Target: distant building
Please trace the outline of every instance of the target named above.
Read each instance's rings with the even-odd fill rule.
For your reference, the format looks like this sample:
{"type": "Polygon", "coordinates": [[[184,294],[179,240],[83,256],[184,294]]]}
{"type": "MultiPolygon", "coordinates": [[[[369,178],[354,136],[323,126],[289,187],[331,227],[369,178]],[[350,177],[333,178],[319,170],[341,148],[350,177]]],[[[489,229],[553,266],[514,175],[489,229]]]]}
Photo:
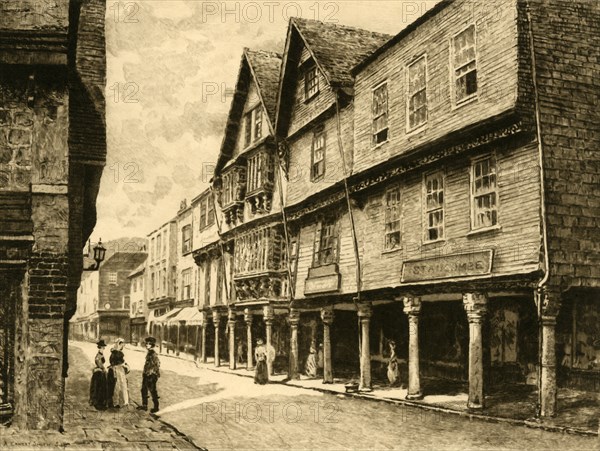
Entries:
{"type": "Polygon", "coordinates": [[[130,343],[139,345],[143,343],[146,333],[147,304],[145,298],[146,289],[145,286],[145,261],[131,272],[128,277],[130,285],[129,299],[130,309],[130,343]]]}
{"type": "Polygon", "coordinates": [[[85,273],[79,291],[78,314],[71,322],[72,337],[92,341],[103,339],[108,343],[122,337],[127,341],[130,337],[130,281],[129,276],[133,270],[143,263],[147,256],[146,252],[117,252],[101,264],[98,272],[85,273]]]}
{"type": "Polygon", "coordinates": [[[162,317],[173,309],[176,297],[177,277],[177,221],[175,217],[148,235],[148,255],[145,268],[145,279],[147,306],[148,310],[147,323],[148,330],[152,331],[157,324],[162,323],[162,317]]]}

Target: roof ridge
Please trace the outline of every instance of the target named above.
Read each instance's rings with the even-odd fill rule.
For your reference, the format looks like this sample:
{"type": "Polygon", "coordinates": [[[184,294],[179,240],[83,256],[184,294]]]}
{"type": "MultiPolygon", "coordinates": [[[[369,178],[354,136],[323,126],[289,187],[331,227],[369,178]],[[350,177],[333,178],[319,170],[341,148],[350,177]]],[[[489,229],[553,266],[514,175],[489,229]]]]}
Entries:
{"type": "Polygon", "coordinates": [[[325,22],[320,20],[303,18],[304,17],[294,17],[289,18],[294,22],[300,21],[316,23],[329,27],[362,32],[370,33],[373,35],[377,35],[383,37],[392,37],[395,36],[391,34],[378,32],[354,26],[331,22],[325,22]]]}

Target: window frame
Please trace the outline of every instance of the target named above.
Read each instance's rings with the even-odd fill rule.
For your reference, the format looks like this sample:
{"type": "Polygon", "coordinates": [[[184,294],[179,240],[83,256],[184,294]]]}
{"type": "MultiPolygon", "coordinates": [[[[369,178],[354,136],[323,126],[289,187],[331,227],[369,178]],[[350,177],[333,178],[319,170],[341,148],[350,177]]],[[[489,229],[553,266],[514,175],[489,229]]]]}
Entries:
{"type": "Polygon", "coordinates": [[[108,284],[111,285],[118,285],[118,272],[114,271],[112,271],[108,273],[108,284]]]}
{"type": "Polygon", "coordinates": [[[319,181],[323,179],[325,175],[326,171],[326,157],[327,139],[327,135],[323,127],[319,127],[313,131],[311,145],[311,157],[310,176],[310,180],[313,182],[319,181]],[[315,174],[315,145],[318,137],[322,137],[323,144],[321,148],[322,150],[322,157],[317,163],[322,163],[322,170],[319,174],[315,174]]]}
{"type": "Polygon", "coordinates": [[[305,102],[310,100],[319,94],[320,90],[319,81],[319,69],[316,63],[313,59],[310,59],[305,62],[306,66],[305,65],[303,76],[304,94],[304,98],[305,102]],[[309,77],[312,73],[313,77],[309,77]]]}
{"type": "Polygon", "coordinates": [[[389,84],[387,79],[375,86],[372,90],[372,107],[371,114],[372,118],[371,139],[371,147],[375,148],[389,141],[390,139],[389,114],[389,84]],[[375,108],[376,92],[385,86],[385,94],[386,98],[385,103],[385,112],[378,115],[375,112],[375,108]],[[384,128],[377,130],[376,127],[377,120],[385,115],[386,120],[386,125],[384,128]],[[385,139],[377,142],[376,137],[384,131],[386,131],[386,135],[385,139]]]}
{"type": "Polygon", "coordinates": [[[500,210],[498,179],[498,166],[495,152],[491,152],[471,159],[469,174],[470,174],[469,186],[470,194],[470,219],[471,233],[497,229],[500,228],[500,221],[499,208],[500,210]],[[476,195],[475,188],[476,177],[475,175],[476,165],[481,162],[489,159],[493,164],[495,178],[494,189],[482,194],[476,195]],[[495,196],[495,223],[491,225],[485,225],[476,227],[476,199],[480,197],[486,196],[493,193],[495,196]]]}
{"type": "Polygon", "coordinates": [[[446,212],[445,206],[446,196],[446,174],[444,169],[439,169],[423,173],[423,186],[422,190],[423,196],[422,200],[423,222],[423,244],[430,244],[446,240],[446,230],[445,226],[446,212]],[[428,181],[438,175],[441,182],[441,189],[436,190],[442,193],[442,198],[441,207],[431,208],[430,210],[428,203],[428,181]],[[429,224],[430,214],[438,212],[438,211],[442,211],[442,220],[440,225],[442,232],[436,239],[431,239],[429,234],[430,228],[429,224]]]}
{"type": "Polygon", "coordinates": [[[393,252],[402,249],[403,223],[403,211],[402,204],[403,196],[401,187],[399,183],[395,183],[385,188],[383,196],[383,202],[384,211],[383,220],[384,218],[383,227],[384,225],[383,234],[383,252],[393,252]],[[398,197],[397,203],[399,209],[397,218],[393,221],[389,221],[388,214],[390,210],[390,207],[388,203],[388,194],[397,189],[398,197]],[[397,247],[389,247],[388,242],[388,236],[396,233],[399,235],[397,247]],[[398,222],[398,228],[390,232],[387,231],[388,224],[398,222]]]}
{"type": "Polygon", "coordinates": [[[460,31],[452,36],[449,41],[450,53],[449,67],[452,98],[452,107],[457,108],[465,104],[467,104],[477,100],[480,92],[478,62],[479,64],[478,43],[478,37],[477,28],[475,23],[471,23],[460,31]],[[475,55],[474,60],[468,62],[458,67],[455,64],[455,60],[456,50],[455,41],[457,37],[471,29],[473,29],[474,39],[474,50],[475,55]],[[461,78],[466,77],[469,73],[475,71],[476,83],[476,90],[474,93],[466,95],[463,99],[458,99],[457,81],[461,78]],[[468,66],[474,61],[475,65],[474,69],[459,76],[457,76],[457,71],[468,66]]]}
{"type": "Polygon", "coordinates": [[[181,300],[188,300],[192,298],[192,291],[191,287],[192,277],[192,268],[187,268],[182,271],[182,281],[181,300]]]}
{"type": "Polygon", "coordinates": [[[247,148],[253,145],[263,137],[262,129],[264,121],[264,111],[260,102],[248,109],[244,114],[244,143],[243,147],[247,148]]]}
{"type": "Polygon", "coordinates": [[[314,245],[312,263],[312,268],[316,268],[335,264],[339,264],[341,235],[340,230],[340,218],[337,216],[330,216],[321,219],[316,223],[316,227],[314,241],[314,245]],[[326,260],[322,257],[324,252],[323,241],[325,238],[332,239],[334,241],[332,245],[326,248],[332,250],[333,259],[330,261],[326,260]],[[333,233],[326,237],[322,234],[326,227],[330,226],[333,233]]]}
{"type": "Polygon", "coordinates": [[[405,66],[406,76],[406,128],[407,134],[419,131],[427,126],[429,119],[429,107],[428,84],[428,58],[426,53],[424,53],[415,58],[405,66]],[[411,101],[418,93],[425,91],[425,120],[421,123],[411,126],[411,101]],[[422,59],[425,65],[424,76],[424,88],[412,94],[410,90],[410,69],[421,61],[422,59]]]}
{"type": "Polygon", "coordinates": [[[186,224],[188,225],[183,226],[181,230],[182,238],[182,254],[186,254],[192,251],[192,229],[191,224],[186,224]],[[187,238],[186,236],[187,233],[187,238]]]}

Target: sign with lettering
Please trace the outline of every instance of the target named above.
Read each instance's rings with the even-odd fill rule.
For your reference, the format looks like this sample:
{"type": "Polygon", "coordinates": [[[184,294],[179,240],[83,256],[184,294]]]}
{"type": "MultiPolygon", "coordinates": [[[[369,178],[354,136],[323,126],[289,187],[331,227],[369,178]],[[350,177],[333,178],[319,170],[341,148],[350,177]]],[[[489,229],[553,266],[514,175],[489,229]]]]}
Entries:
{"type": "Polygon", "coordinates": [[[486,250],[477,252],[449,255],[404,262],[403,266],[401,283],[413,282],[417,282],[442,279],[483,275],[491,273],[493,254],[493,250],[486,250]]]}
{"type": "Polygon", "coordinates": [[[308,295],[325,293],[338,291],[340,287],[340,274],[332,274],[327,276],[307,278],[305,281],[305,290],[303,294],[308,295]]]}

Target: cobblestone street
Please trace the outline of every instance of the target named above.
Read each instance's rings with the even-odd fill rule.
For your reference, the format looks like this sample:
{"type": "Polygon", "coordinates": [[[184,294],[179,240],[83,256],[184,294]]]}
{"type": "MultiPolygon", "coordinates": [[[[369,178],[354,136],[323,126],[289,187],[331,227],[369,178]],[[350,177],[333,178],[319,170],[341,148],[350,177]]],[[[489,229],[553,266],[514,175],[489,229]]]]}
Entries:
{"type": "MultiPolygon", "coordinates": [[[[66,382],[66,398],[64,416],[64,433],[49,431],[29,431],[25,433],[13,427],[0,429],[0,448],[14,450],[47,449],[89,450],[111,450],[115,449],[138,450],[201,450],[173,428],[144,412],[135,410],[136,403],[122,410],[113,409],[98,411],[88,405],[89,383],[92,365],[91,360],[93,354],[88,353],[77,347],[70,347],[69,354],[70,367],[69,376],[66,382]]],[[[43,408],[42,402],[39,408],[43,408]]]]}
{"type": "MultiPolygon", "coordinates": [[[[321,393],[313,390],[276,384],[262,386],[253,384],[252,378],[212,371],[208,366],[199,368],[192,362],[161,354],[162,375],[158,384],[161,401],[160,418],[191,438],[195,443],[211,450],[254,449],[318,449],[322,450],[355,449],[561,449],[600,449],[600,443],[596,437],[583,437],[500,423],[491,423],[415,408],[321,393]]],[[[125,358],[133,370],[129,376],[130,397],[139,403],[140,372],[145,354],[141,349],[128,347],[125,351],[125,358]]],[[[94,355],[94,344],[73,343],[88,355],[94,355]]]]}

